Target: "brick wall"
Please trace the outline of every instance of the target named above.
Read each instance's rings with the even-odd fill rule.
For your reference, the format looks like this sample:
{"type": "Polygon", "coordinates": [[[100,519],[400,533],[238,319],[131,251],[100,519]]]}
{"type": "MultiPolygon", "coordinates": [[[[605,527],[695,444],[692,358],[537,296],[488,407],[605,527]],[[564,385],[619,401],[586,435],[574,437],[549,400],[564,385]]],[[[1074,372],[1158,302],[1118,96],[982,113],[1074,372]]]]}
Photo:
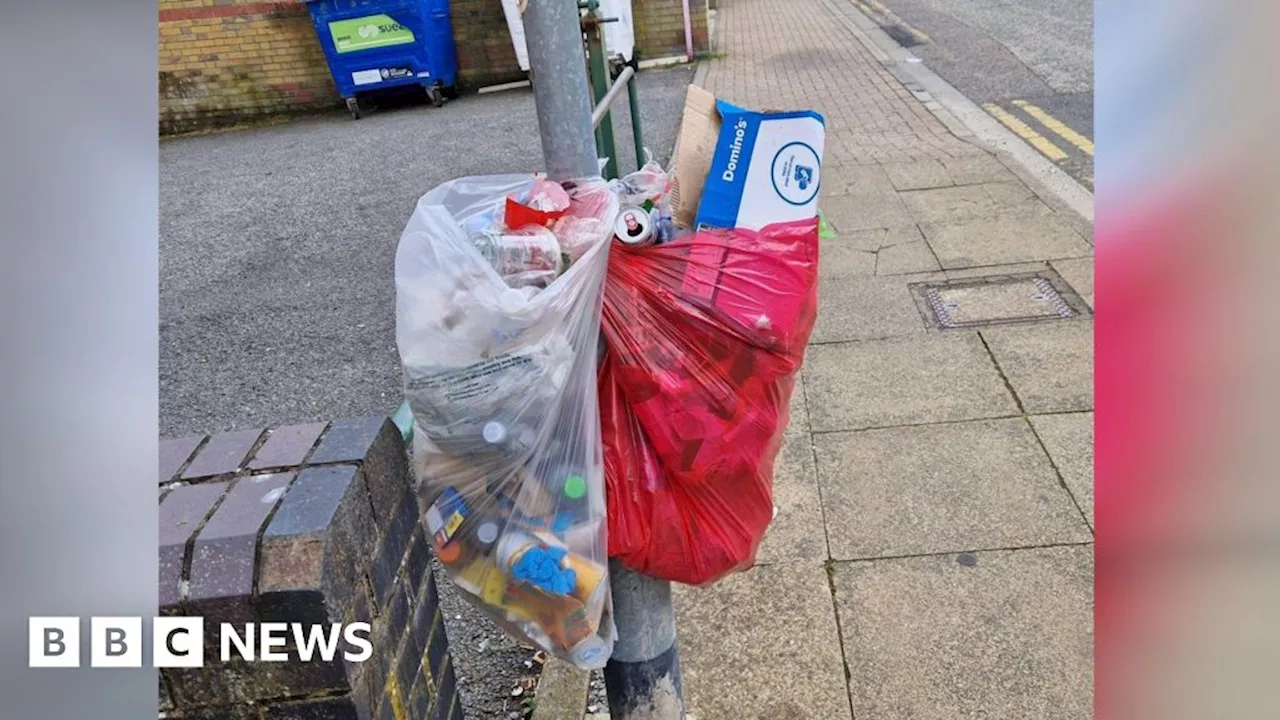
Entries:
{"type": "MultiPolygon", "coordinates": [[[[523,79],[512,43],[500,0],[452,0],[451,4],[462,86],[477,87],[523,79]]],[[[632,0],[637,54],[642,58],[658,58],[684,54],[685,46],[682,0],[632,0]]],[[[708,0],[689,0],[695,52],[709,51],[707,16],[708,0]]]]}
{"type": "MultiPolygon", "coordinates": [[[[633,0],[633,18],[637,52],[642,59],[684,55],[686,47],[684,31],[683,8],[681,0],[633,0]]],[[[709,50],[707,14],[707,0],[689,0],[694,53],[703,53],[709,50]]]]}
{"type": "Polygon", "coordinates": [[[302,0],[159,0],[159,60],[160,130],[167,133],[227,124],[256,116],[315,110],[340,103],[306,7],[302,0]]]}
{"type": "Polygon", "coordinates": [[[451,9],[459,69],[459,84],[464,87],[473,88],[524,79],[525,75],[520,69],[500,0],[451,0],[451,9]]]}
{"type": "Polygon", "coordinates": [[[204,617],[205,667],[161,669],[160,706],[163,717],[185,720],[369,720],[373,719],[460,720],[463,716],[416,495],[412,490],[405,447],[395,426],[384,417],[361,419],[161,441],[160,452],[160,614],[204,617]],[[218,627],[222,623],[276,622],[314,624],[370,622],[373,655],[363,663],[347,662],[340,654],[331,661],[299,661],[291,641],[281,650],[290,654],[288,662],[221,661],[218,627]]]}
{"type": "MultiPolygon", "coordinates": [[[[341,103],[303,0],[159,0],[159,130],[166,134],[229,124],[261,116],[313,111],[337,106],[341,103]]],[[[464,89],[523,79],[499,0],[450,0],[460,73],[459,83],[464,89]]],[[[682,55],[685,47],[681,0],[633,0],[637,52],[642,59],[682,55]]],[[[690,0],[696,53],[708,50],[707,0],[690,0]]]]}

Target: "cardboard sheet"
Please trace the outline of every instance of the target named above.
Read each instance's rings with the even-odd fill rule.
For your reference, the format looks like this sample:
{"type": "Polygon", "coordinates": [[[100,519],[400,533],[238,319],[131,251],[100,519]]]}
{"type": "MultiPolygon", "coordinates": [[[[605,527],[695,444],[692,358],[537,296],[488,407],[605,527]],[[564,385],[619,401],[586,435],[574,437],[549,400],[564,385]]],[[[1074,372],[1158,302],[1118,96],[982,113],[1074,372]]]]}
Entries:
{"type": "Polygon", "coordinates": [[[678,225],[693,229],[702,192],[717,146],[720,133],[721,119],[716,107],[716,98],[709,92],[694,85],[689,84],[678,138],[671,166],[674,177],[672,196],[672,209],[674,220],[678,225]]]}

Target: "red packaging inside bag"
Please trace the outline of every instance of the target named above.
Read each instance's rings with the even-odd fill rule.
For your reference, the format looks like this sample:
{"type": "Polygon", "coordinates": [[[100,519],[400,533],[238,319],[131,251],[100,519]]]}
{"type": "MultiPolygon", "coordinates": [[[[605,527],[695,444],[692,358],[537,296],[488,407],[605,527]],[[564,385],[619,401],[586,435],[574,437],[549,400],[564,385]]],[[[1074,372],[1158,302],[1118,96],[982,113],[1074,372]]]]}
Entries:
{"type": "Polygon", "coordinates": [[[774,464],[787,423],[789,402],[816,314],[818,224],[816,220],[771,225],[761,230],[704,231],[664,245],[631,249],[616,242],[611,250],[602,317],[608,351],[600,370],[600,396],[609,521],[609,553],[631,568],[653,576],[694,585],[706,584],[751,565],[773,513],[771,489],[774,464]]]}

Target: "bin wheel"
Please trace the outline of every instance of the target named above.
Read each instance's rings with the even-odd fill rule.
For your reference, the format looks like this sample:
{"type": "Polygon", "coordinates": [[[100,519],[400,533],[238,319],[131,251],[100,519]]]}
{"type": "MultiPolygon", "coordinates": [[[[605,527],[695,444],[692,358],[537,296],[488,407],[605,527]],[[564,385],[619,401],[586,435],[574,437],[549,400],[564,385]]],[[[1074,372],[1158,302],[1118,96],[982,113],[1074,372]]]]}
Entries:
{"type": "Polygon", "coordinates": [[[361,108],[359,106],[359,102],[356,97],[346,98],[346,106],[351,115],[353,120],[359,120],[362,116],[361,108]]]}
{"type": "Polygon", "coordinates": [[[443,91],[445,98],[450,100],[454,100],[458,99],[459,95],[459,91],[456,85],[445,87],[443,91]]]}
{"type": "Polygon", "coordinates": [[[431,89],[427,90],[427,94],[431,99],[431,104],[439,107],[444,104],[444,91],[440,89],[440,85],[432,85],[431,89]]]}

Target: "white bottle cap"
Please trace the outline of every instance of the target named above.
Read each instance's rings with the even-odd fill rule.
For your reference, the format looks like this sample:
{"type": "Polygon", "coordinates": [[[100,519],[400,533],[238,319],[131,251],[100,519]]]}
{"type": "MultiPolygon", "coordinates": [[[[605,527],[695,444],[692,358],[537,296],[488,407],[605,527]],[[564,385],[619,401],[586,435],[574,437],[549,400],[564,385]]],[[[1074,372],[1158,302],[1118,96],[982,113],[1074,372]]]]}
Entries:
{"type": "Polygon", "coordinates": [[[507,431],[505,426],[501,423],[494,421],[490,421],[485,424],[482,431],[482,435],[486,442],[493,444],[501,443],[507,437],[507,431]]]}
{"type": "Polygon", "coordinates": [[[492,522],[485,522],[478,527],[476,533],[477,539],[484,544],[491,544],[497,540],[498,534],[498,528],[496,524],[492,522]]]}

